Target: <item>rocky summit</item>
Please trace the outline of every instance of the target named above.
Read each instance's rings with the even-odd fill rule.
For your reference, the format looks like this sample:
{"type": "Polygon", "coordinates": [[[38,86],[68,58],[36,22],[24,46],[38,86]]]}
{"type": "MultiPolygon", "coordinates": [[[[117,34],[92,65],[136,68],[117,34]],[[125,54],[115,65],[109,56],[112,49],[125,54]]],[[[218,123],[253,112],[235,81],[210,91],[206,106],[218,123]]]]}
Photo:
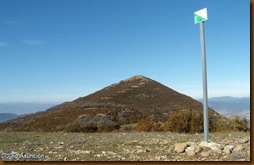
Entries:
{"type": "MultiPolygon", "coordinates": [[[[137,75],[106,87],[92,94],[82,97],[70,102],[66,102],[41,112],[35,113],[21,118],[6,122],[0,124],[0,131],[36,131],[49,132],[62,131],[81,132],[79,131],[88,132],[97,132],[100,130],[109,132],[112,131],[119,131],[123,126],[135,124],[143,119],[152,119],[158,122],[164,122],[175,112],[187,109],[191,109],[200,113],[203,111],[203,107],[201,103],[162,84],[144,76],[137,75]]],[[[208,110],[215,116],[223,118],[220,114],[211,109],[208,110]]]]}

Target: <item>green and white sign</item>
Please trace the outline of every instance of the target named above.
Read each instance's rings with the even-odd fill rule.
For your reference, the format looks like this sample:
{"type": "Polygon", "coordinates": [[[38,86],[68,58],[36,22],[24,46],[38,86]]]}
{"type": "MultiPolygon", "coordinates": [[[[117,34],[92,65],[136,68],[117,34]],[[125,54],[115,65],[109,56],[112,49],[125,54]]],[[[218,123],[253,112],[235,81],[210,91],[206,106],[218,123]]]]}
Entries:
{"type": "Polygon", "coordinates": [[[194,23],[197,24],[201,22],[206,21],[208,19],[207,16],[207,8],[203,8],[205,9],[202,9],[198,11],[194,12],[194,23]]]}

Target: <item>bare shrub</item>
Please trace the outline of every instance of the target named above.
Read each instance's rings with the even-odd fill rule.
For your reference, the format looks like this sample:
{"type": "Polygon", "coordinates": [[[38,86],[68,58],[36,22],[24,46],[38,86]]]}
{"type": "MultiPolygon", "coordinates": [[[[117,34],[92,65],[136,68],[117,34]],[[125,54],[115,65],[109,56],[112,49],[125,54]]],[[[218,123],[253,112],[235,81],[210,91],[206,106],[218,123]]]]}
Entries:
{"type": "Polygon", "coordinates": [[[142,119],[144,120],[140,120],[137,124],[135,128],[136,131],[141,132],[148,132],[152,131],[154,121],[151,119],[142,119]]]}

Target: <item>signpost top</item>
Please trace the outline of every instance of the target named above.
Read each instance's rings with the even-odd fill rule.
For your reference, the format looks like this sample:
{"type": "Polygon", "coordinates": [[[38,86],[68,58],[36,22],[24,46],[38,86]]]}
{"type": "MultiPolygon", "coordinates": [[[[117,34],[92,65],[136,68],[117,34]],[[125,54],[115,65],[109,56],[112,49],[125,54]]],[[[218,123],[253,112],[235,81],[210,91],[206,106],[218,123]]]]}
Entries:
{"type": "Polygon", "coordinates": [[[208,20],[207,13],[207,8],[203,8],[205,9],[202,9],[198,11],[194,12],[194,22],[195,24],[208,20]]]}

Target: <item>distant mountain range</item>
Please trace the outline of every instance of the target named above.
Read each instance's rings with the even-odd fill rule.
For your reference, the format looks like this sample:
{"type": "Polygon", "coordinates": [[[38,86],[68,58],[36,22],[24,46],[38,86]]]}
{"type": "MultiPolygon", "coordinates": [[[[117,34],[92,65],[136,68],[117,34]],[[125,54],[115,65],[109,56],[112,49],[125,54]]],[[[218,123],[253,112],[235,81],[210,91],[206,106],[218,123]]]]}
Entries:
{"type": "Polygon", "coordinates": [[[60,103],[19,103],[13,102],[11,103],[0,103],[0,113],[6,113],[23,114],[28,114],[36,112],[45,110],[49,108],[58,104],[60,103]]]}
{"type": "Polygon", "coordinates": [[[17,118],[22,117],[28,114],[34,113],[39,111],[43,111],[57,104],[49,103],[0,103],[0,123],[5,121],[10,120],[17,118]]]}
{"type": "Polygon", "coordinates": [[[6,121],[14,119],[21,117],[23,117],[27,114],[19,115],[12,113],[0,113],[0,123],[6,121]]]}
{"type": "MultiPolygon", "coordinates": [[[[237,115],[250,119],[250,97],[245,97],[239,98],[227,96],[223,96],[225,97],[216,97],[208,99],[208,106],[212,108],[221,114],[228,117],[228,116],[233,115],[237,115]]],[[[198,101],[202,102],[202,100],[200,98],[198,101]]]]}

